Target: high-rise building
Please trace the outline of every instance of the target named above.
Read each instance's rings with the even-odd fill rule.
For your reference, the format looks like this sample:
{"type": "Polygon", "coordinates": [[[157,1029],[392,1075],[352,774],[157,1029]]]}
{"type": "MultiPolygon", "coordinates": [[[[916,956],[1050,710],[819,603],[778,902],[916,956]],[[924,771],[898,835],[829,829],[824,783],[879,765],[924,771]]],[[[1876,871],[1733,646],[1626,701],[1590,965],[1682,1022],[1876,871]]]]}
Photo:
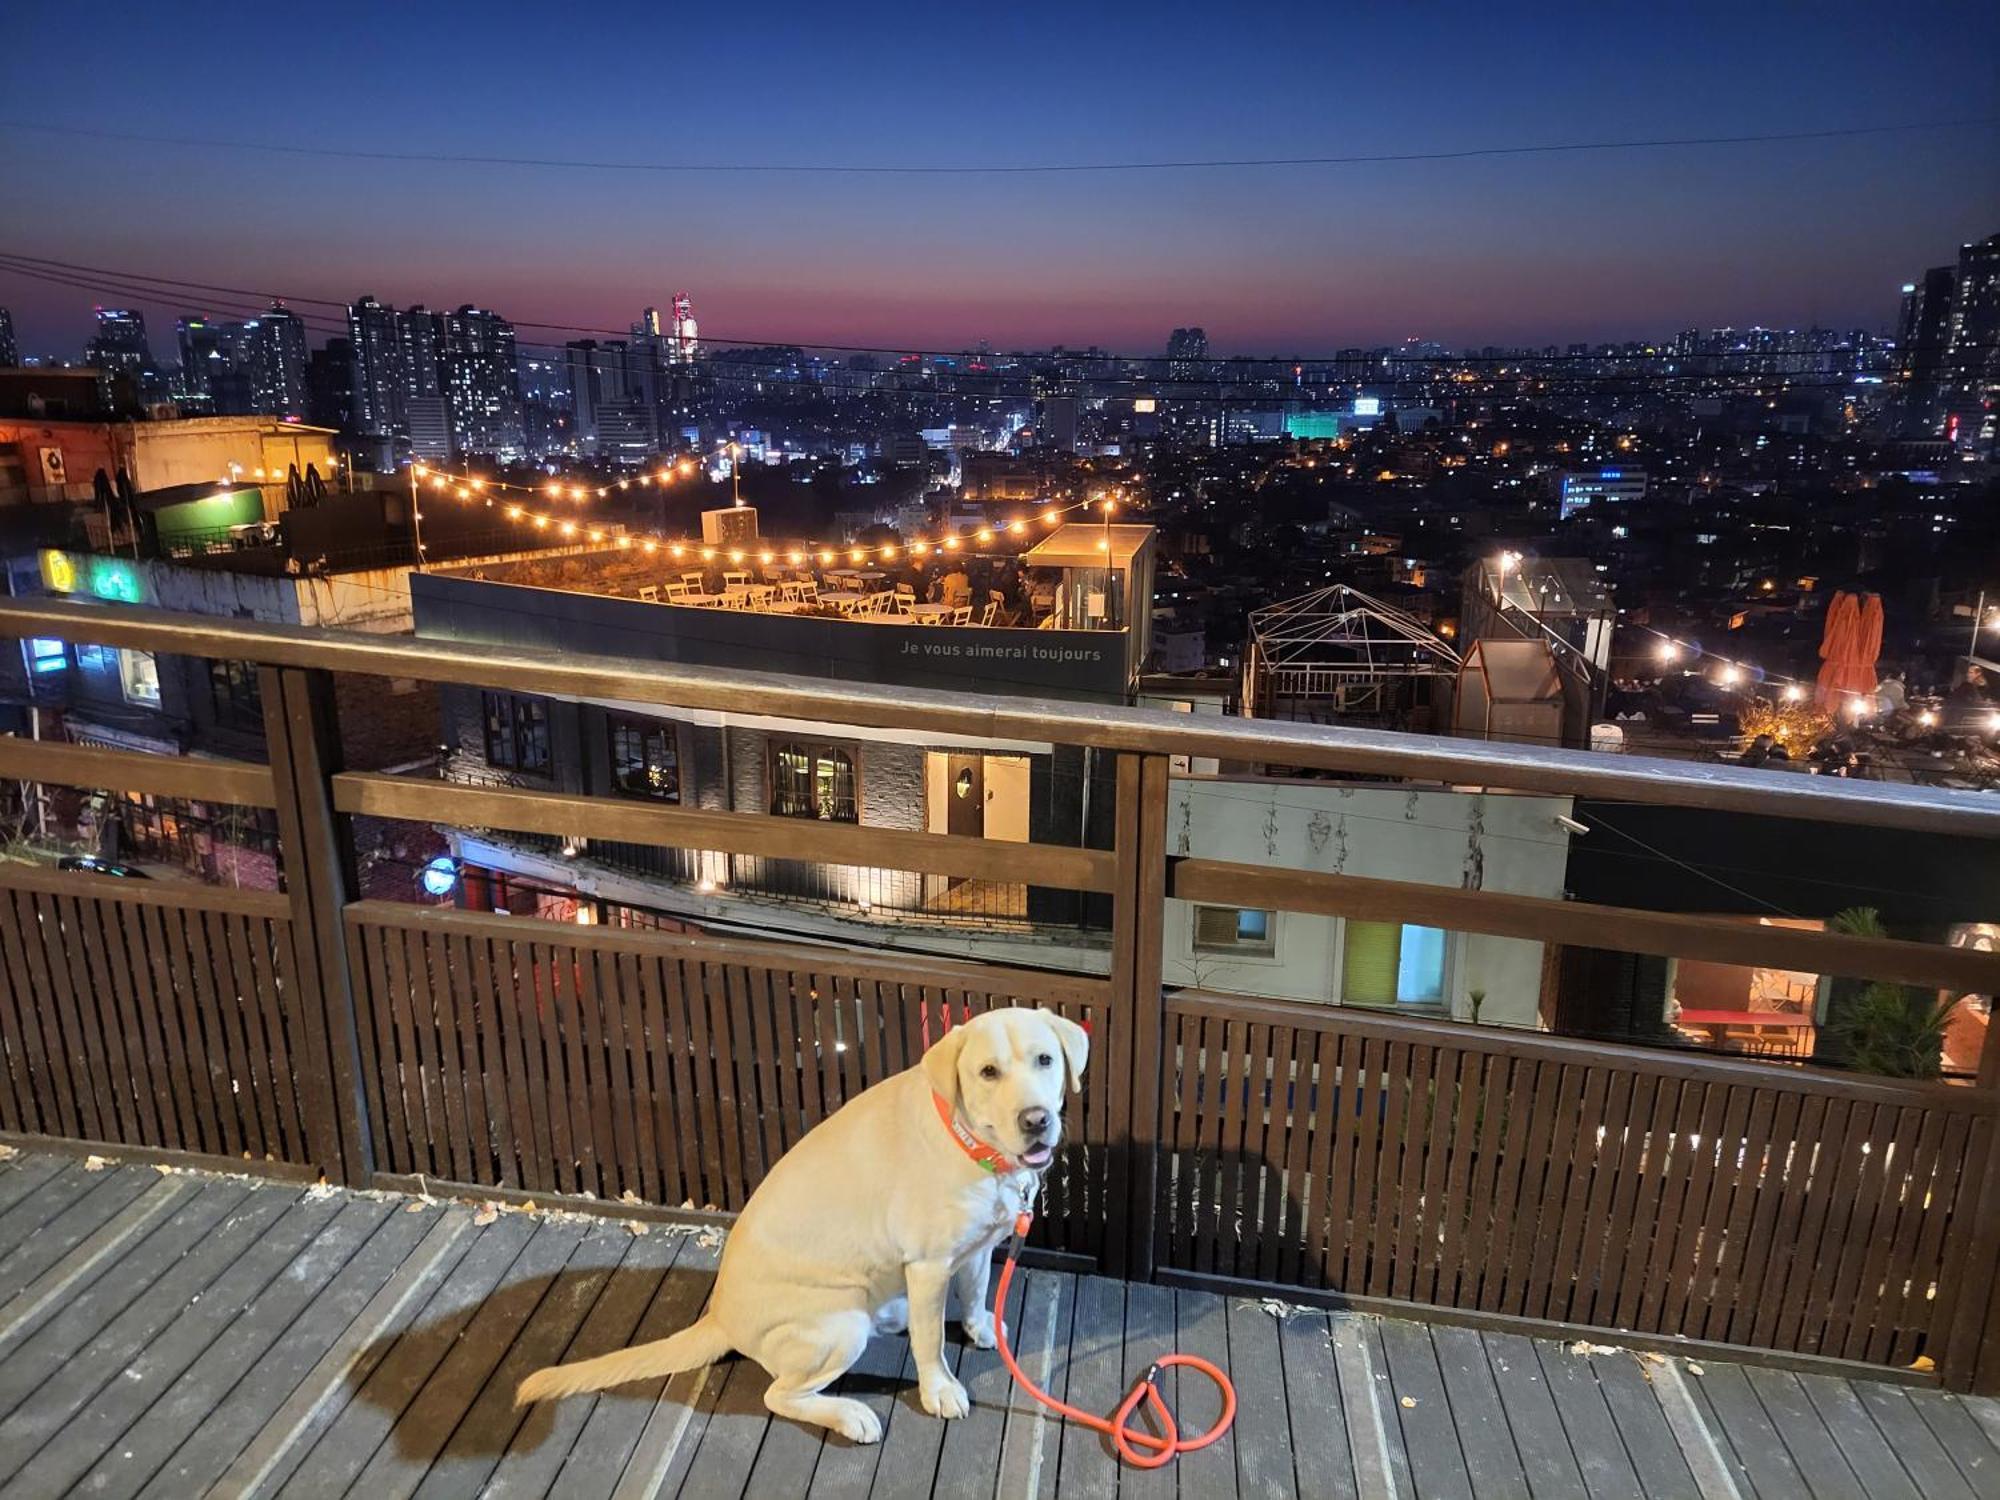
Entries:
{"type": "Polygon", "coordinates": [[[402,429],[406,383],[398,315],[371,296],[364,296],[348,308],[349,336],[353,350],[353,375],[354,429],[357,434],[379,441],[392,438],[402,429]]]}
{"type": "Polygon", "coordinates": [[[1952,306],[1956,284],[1956,267],[1945,266],[1928,269],[1917,282],[1904,284],[1897,334],[1897,357],[1906,429],[1915,434],[1932,434],[1940,420],[1941,390],[1939,377],[1951,332],[1952,306]]]}
{"type": "Polygon", "coordinates": [[[19,365],[19,356],[10,311],[0,306],[0,367],[12,367],[19,365]]]}
{"type": "Polygon", "coordinates": [[[1176,378],[1194,378],[1203,373],[1201,367],[1208,357],[1209,347],[1208,338],[1203,328],[1198,326],[1176,328],[1171,332],[1167,345],[1170,375],[1176,378]]]}
{"type": "Polygon", "coordinates": [[[569,342],[565,349],[578,450],[583,455],[636,466],[658,452],[657,419],[642,352],[622,340],[601,341],[588,339],[569,342]]]}
{"type": "Polygon", "coordinates": [[[404,400],[445,396],[445,331],[443,315],[431,312],[420,304],[396,316],[404,400]]]}
{"type": "Polygon", "coordinates": [[[307,369],[308,351],[307,331],[302,318],[276,303],[268,312],[243,324],[248,357],[251,405],[255,414],[276,416],[286,420],[304,420],[308,407],[307,369]]]}
{"type": "Polygon", "coordinates": [[[697,323],[692,312],[691,298],[686,292],[676,293],[672,301],[672,316],[671,333],[673,357],[676,363],[693,363],[698,353],[697,323]]]}
{"type": "Polygon", "coordinates": [[[143,315],[140,311],[99,307],[96,311],[96,333],[85,348],[88,364],[111,373],[127,376],[137,383],[153,363],[143,315]]]}
{"type": "Polygon", "coordinates": [[[525,455],[526,443],[517,370],[516,336],[512,325],[495,313],[465,305],[444,317],[444,377],[451,415],[453,444],[460,453],[518,457],[525,455]]]}
{"type": "Polygon", "coordinates": [[[1946,436],[1962,447],[1990,452],[2000,439],[2000,233],[1961,247],[1941,378],[1946,436]]]}
{"type": "Polygon", "coordinates": [[[184,317],[176,325],[181,368],[175,398],[187,411],[213,413],[219,412],[218,393],[227,397],[240,329],[235,325],[201,317],[184,317]]]}
{"type": "Polygon", "coordinates": [[[333,337],[320,348],[311,351],[307,364],[308,420],[314,424],[346,432],[356,431],[355,402],[355,363],[353,342],[346,337],[333,337]]]}

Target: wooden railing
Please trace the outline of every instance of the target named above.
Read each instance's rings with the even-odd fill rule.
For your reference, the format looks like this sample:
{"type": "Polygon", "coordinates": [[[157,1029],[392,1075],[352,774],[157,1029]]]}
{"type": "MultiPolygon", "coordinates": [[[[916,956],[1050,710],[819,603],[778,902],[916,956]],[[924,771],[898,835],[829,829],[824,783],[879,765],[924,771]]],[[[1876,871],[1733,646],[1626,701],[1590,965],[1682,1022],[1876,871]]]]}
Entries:
{"type": "Polygon", "coordinates": [[[1169,755],[1181,754],[1992,837],[2000,834],[2000,798],[1405,735],[944,694],[168,616],[139,609],[0,603],[0,632],[260,662],[268,767],[0,739],[0,776],[275,808],[283,854],[282,895],[0,866],[0,1130],[314,1173],[360,1185],[450,1185],[634,1212],[739,1208],[776,1156],[851,1094],[915,1060],[925,1022],[1008,1004],[1047,1004],[1092,1025],[1095,1055],[1040,1230],[1045,1244],[1131,1277],[1203,1278],[1540,1328],[1588,1328],[1902,1367],[1924,1357],[1950,1385],[2000,1388],[2000,1154],[1994,1143],[2000,1048],[1988,1045],[1976,1087],[1888,1081],[1303,1004],[1161,990],[1165,901],[1217,901],[1842,974],[1989,994],[2000,988],[2000,957],[1962,949],[1172,856],[1166,826],[1169,755]],[[1081,745],[1117,760],[1111,848],[1028,845],[346,772],[333,707],[332,671],[816,720],[934,735],[1081,745]],[[611,930],[358,900],[350,822],[358,816],[564,835],[1030,884],[1110,896],[1110,972],[1081,976],[821,946],[611,930]]]}
{"type": "Polygon", "coordinates": [[[1159,1266],[1173,1272],[1338,1289],[1363,1303],[1415,1302],[1503,1320],[1574,1325],[1906,1367],[1925,1352],[1954,1380],[1970,1373],[1987,1286],[1965,1281],[2000,1102],[1989,1090],[1798,1073],[1741,1061],[1614,1048],[1529,1033],[1184,993],[1168,1001],[1171,1075],[1155,1225],[1159,1266]]]}

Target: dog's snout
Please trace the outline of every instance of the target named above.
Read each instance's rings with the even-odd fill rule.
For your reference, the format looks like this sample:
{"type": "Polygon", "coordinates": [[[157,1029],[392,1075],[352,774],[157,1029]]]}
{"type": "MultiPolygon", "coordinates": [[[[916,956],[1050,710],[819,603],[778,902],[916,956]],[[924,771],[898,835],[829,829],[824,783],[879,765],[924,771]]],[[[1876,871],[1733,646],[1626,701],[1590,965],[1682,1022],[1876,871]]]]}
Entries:
{"type": "Polygon", "coordinates": [[[1021,1111],[1018,1121],[1023,1134],[1029,1137],[1039,1137],[1048,1133],[1052,1119],[1050,1111],[1045,1108],[1037,1107],[1021,1111]]]}

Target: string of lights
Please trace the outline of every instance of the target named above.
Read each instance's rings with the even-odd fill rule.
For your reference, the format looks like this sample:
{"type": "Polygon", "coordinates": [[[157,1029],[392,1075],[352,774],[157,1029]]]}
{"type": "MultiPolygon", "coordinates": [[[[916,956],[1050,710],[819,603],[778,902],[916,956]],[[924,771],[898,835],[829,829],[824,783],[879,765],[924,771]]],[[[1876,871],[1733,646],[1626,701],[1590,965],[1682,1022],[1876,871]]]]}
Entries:
{"type": "MultiPolygon", "coordinates": [[[[1108,489],[1069,504],[1050,504],[997,525],[947,529],[930,536],[872,544],[813,542],[773,543],[765,539],[754,546],[719,545],[661,534],[642,536],[496,497],[493,493],[539,495],[578,502],[630,489],[635,481],[627,478],[595,486],[554,481],[538,486],[450,472],[419,462],[411,467],[412,486],[428,486],[433,492],[469,503],[480,500],[513,521],[533,528],[652,555],[664,551],[676,561],[694,555],[706,562],[721,559],[739,565],[754,560],[767,567],[783,563],[800,568],[816,560],[823,566],[905,560],[922,567],[934,555],[945,559],[968,548],[1033,534],[1036,522],[1051,528],[1072,514],[1095,509],[1108,525],[1121,500],[1108,489]]],[[[694,461],[685,459],[638,476],[637,485],[663,488],[696,472],[694,461]]],[[[1109,551],[1108,538],[1100,538],[1099,549],[1109,551]]]]}
{"type": "MultiPolygon", "coordinates": [[[[1718,686],[1732,689],[1762,686],[1776,686],[1779,698],[1786,703],[1800,703],[1818,690],[1816,682],[1768,671],[1755,663],[1714,652],[1696,642],[1649,626],[1632,626],[1658,639],[1654,654],[1659,662],[1670,667],[1683,661],[1712,663],[1716,670],[1714,680],[1718,686]]],[[[1842,701],[1844,711],[1857,720],[1874,716],[1878,706],[1877,694],[1849,689],[1831,689],[1842,701]]],[[[1917,722],[1926,728],[1936,725],[1938,715],[1929,708],[1918,712],[1917,722]]],[[[1694,667],[1683,667],[1684,672],[1693,673],[1694,667]]]]}

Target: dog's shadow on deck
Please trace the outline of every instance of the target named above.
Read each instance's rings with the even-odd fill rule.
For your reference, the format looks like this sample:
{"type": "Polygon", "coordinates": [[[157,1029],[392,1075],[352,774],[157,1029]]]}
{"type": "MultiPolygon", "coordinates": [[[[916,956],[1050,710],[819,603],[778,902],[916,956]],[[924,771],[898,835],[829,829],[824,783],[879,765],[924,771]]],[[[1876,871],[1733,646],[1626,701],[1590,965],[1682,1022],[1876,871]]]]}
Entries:
{"type": "MultiPolygon", "coordinates": [[[[521,1378],[547,1365],[603,1355],[653,1337],[665,1338],[693,1322],[706,1302],[716,1274],[712,1268],[675,1267],[663,1282],[657,1271],[622,1268],[570,1270],[509,1280],[481,1297],[454,1296],[448,1280],[415,1322],[366,1346],[350,1375],[356,1401],[395,1415],[389,1436],[397,1455],[438,1460],[534,1451],[568,1423],[589,1398],[578,1396],[516,1410],[512,1395],[521,1378]],[[615,1328],[592,1328],[592,1312],[600,1308],[615,1328]],[[440,1427],[451,1434],[440,1448],[440,1427]]],[[[753,1361],[731,1354],[713,1366],[697,1396],[690,1376],[677,1377],[665,1394],[721,1414],[765,1415],[762,1398],[769,1376],[753,1361]]],[[[862,1362],[839,1382],[838,1393],[870,1401],[883,1395],[922,1417],[904,1334],[879,1334],[862,1362]]],[[[661,1379],[634,1382],[599,1393],[600,1400],[649,1406],[662,1397],[661,1379]]],[[[954,1303],[946,1341],[965,1346],[954,1303]]]]}

